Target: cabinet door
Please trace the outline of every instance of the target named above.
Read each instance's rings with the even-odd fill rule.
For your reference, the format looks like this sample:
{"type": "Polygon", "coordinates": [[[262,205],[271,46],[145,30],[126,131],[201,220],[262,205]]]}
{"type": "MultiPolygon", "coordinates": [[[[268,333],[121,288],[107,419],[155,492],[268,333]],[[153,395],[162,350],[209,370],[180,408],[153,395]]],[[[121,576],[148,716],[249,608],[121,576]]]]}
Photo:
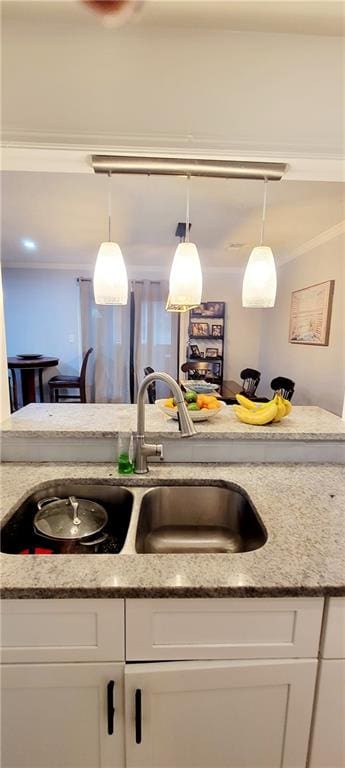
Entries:
{"type": "Polygon", "coordinates": [[[275,661],[179,662],[126,666],[125,674],[126,706],[126,744],[127,768],[298,768],[305,767],[311,717],[317,662],[313,660],[299,661],[275,661]]]}
{"type": "Polygon", "coordinates": [[[321,668],[319,684],[316,699],[315,717],[311,743],[311,749],[310,768],[345,768],[345,660],[328,660],[321,662],[321,668]]]}
{"type": "MultiPolygon", "coordinates": [[[[86,664],[4,665],[2,669],[2,768],[122,768],[124,763],[123,686],[123,664],[86,664]],[[113,734],[108,733],[111,717],[108,723],[108,683],[114,681],[113,701],[115,709],[113,734]]],[[[109,688],[109,705],[111,692],[109,688]]]]}

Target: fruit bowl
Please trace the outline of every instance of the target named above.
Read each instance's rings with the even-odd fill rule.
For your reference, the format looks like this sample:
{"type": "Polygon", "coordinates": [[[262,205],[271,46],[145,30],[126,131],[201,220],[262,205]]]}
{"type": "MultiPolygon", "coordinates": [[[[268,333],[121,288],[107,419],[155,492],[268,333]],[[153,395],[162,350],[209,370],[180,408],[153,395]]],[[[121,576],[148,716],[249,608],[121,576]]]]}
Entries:
{"type": "MultiPolygon", "coordinates": [[[[216,409],[211,409],[203,408],[198,411],[193,411],[187,410],[193,422],[203,421],[210,420],[214,418],[223,411],[224,407],[226,407],[224,402],[220,401],[219,402],[220,407],[216,409]]],[[[160,400],[156,400],[156,404],[159,409],[165,414],[171,418],[177,420],[177,415],[178,411],[168,407],[163,403],[165,403],[164,398],[160,400]]]]}

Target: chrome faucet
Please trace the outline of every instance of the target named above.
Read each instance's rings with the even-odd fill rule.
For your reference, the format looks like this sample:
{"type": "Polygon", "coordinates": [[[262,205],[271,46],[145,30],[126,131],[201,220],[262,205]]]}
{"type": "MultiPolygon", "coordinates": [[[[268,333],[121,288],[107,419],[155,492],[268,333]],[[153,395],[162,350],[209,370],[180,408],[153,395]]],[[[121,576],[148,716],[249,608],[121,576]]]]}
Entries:
{"type": "Polygon", "coordinates": [[[137,432],[135,438],[136,442],[135,449],[135,472],[139,474],[148,472],[147,458],[151,456],[158,456],[163,460],[163,446],[158,444],[149,444],[145,443],[145,412],[144,395],[147,388],[150,383],[155,380],[162,381],[168,385],[173,392],[175,401],[178,409],[179,423],[179,428],[181,432],[181,437],[190,437],[196,433],[194,426],[184,400],[182,391],[179,386],[171,376],[163,372],[155,372],[147,375],[143,380],[139,388],[137,402],[137,432]]]}

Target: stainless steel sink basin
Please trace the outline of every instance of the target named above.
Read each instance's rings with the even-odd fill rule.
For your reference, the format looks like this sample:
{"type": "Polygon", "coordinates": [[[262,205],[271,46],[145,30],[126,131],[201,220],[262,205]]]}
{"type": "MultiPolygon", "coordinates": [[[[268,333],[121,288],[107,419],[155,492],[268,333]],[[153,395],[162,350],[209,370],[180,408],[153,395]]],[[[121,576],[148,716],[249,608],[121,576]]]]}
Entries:
{"type": "Polygon", "coordinates": [[[242,491],[230,487],[184,485],[186,486],[161,486],[150,490],[143,496],[138,520],[135,546],[138,553],[164,554],[175,553],[236,553],[254,550],[264,545],[267,539],[267,533],[247,495],[242,491]]]}

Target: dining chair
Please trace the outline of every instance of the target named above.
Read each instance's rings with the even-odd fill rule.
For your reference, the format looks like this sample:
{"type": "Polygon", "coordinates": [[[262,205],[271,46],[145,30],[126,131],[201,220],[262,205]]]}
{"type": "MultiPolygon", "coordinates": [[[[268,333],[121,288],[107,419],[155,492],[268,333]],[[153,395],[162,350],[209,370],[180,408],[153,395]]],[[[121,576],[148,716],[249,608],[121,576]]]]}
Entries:
{"type": "Polygon", "coordinates": [[[261,377],[261,373],[255,369],[247,368],[241,371],[240,375],[243,381],[242,390],[241,394],[243,394],[249,398],[254,396],[261,377]]]}
{"type": "Polygon", "coordinates": [[[89,356],[93,352],[93,348],[89,348],[84,356],[81,367],[79,376],[57,375],[51,378],[48,382],[50,402],[60,402],[67,400],[79,401],[86,404],[86,388],[85,384],[86,378],[86,372],[89,356]],[[68,389],[79,389],[79,394],[71,395],[59,391],[68,389]]]}
{"type": "Polygon", "coordinates": [[[293,395],[295,386],[295,382],[288,378],[280,376],[272,379],[270,387],[274,390],[274,392],[283,395],[281,396],[288,400],[291,400],[293,395]]]}
{"type": "MultiPolygon", "coordinates": [[[[154,404],[156,400],[156,385],[155,380],[148,385],[147,390],[148,399],[150,404],[154,404]]],[[[146,376],[151,373],[154,373],[154,369],[152,367],[148,366],[144,368],[144,375],[146,376]]]]}
{"type": "Polygon", "coordinates": [[[17,393],[16,374],[13,368],[8,375],[9,392],[10,404],[10,409],[11,413],[12,413],[18,410],[18,398],[17,393]]]}

